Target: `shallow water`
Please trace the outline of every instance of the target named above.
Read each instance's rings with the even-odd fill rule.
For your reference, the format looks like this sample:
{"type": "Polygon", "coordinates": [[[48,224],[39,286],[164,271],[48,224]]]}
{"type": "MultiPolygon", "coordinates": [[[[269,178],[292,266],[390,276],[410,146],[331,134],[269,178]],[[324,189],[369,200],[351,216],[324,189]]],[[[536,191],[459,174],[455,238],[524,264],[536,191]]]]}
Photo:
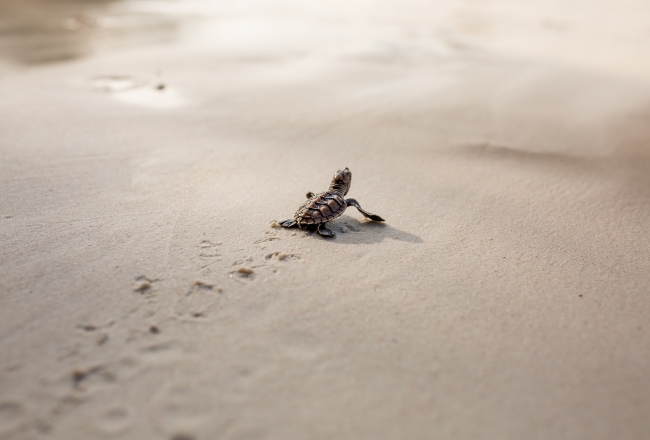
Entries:
{"type": "Polygon", "coordinates": [[[115,1],[109,0],[87,1],[76,0],[68,1],[51,1],[39,0],[17,1],[8,0],[0,3],[0,56],[22,64],[30,64],[70,60],[102,51],[136,45],[173,41],[178,31],[178,20],[167,14],[157,11],[155,5],[169,2],[153,2],[146,8],[133,1],[115,1]]]}

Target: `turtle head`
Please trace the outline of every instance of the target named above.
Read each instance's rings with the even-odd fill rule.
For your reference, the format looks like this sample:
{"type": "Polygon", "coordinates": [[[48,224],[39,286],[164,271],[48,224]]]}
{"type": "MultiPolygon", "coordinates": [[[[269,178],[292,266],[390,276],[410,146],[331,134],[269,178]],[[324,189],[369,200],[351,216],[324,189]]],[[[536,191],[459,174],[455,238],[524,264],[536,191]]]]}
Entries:
{"type": "Polygon", "coordinates": [[[329,189],[340,193],[344,196],[348,193],[351,183],[351,177],[352,175],[349,169],[346,167],[345,169],[337,171],[333,177],[332,182],[329,189]]]}

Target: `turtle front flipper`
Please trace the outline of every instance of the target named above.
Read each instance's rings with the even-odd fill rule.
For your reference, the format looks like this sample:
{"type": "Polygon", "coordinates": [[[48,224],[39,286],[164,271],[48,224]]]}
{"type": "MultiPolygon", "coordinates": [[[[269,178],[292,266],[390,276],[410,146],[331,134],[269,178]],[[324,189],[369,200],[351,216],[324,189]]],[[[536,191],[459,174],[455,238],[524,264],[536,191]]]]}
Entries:
{"type": "Polygon", "coordinates": [[[358,202],[354,199],[350,198],[351,199],[346,199],[346,203],[348,207],[352,206],[354,207],[367,218],[368,218],[374,221],[378,221],[380,222],[385,221],[384,219],[377,215],[368,212],[361,208],[361,207],[358,202]]]}
{"type": "Polygon", "coordinates": [[[332,238],[336,236],[336,234],[325,226],[325,222],[318,225],[318,227],[317,232],[322,236],[328,238],[332,238]]]}
{"type": "Polygon", "coordinates": [[[297,222],[293,219],[288,219],[279,222],[280,225],[285,228],[293,228],[298,226],[297,222]]]}

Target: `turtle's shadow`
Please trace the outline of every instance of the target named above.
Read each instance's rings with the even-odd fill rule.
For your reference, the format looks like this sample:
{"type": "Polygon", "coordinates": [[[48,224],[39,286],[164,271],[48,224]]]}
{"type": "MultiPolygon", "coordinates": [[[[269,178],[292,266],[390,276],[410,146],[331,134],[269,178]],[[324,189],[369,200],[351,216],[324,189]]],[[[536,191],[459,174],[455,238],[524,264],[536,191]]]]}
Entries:
{"type": "MultiPolygon", "coordinates": [[[[345,215],[327,224],[328,228],[336,233],[336,238],[327,240],[333,243],[344,244],[368,244],[377,243],[389,239],[411,243],[424,243],[421,238],[413,234],[398,229],[384,222],[365,221],[361,221],[345,215]],[[342,228],[347,228],[347,232],[342,232],[342,228]]],[[[318,237],[318,233],[314,234],[318,237]]]]}

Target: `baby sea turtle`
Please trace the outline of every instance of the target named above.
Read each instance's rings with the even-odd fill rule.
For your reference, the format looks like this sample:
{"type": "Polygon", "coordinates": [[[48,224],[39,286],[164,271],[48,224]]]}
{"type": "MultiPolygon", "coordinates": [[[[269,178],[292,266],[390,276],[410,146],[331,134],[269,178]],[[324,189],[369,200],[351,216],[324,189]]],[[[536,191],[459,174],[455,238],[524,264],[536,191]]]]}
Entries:
{"type": "Polygon", "coordinates": [[[326,227],[326,223],[335,219],[343,214],[347,207],[352,206],[356,208],[366,217],[374,221],[385,221],[380,216],[370,213],[364,210],[354,198],[345,199],[344,197],[349,191],[351,183],[351,173],[347,167],[345,169],[337,171],[334,176],[331,185],[327,191],[317,194],[311,192],[307,193],[308,200],[295,212],[294,218],[278,222],[282,227],[289,228],[298,227],[304,229],[315,230],[324,237],[334,237],[335,233],[326,227]]]}

